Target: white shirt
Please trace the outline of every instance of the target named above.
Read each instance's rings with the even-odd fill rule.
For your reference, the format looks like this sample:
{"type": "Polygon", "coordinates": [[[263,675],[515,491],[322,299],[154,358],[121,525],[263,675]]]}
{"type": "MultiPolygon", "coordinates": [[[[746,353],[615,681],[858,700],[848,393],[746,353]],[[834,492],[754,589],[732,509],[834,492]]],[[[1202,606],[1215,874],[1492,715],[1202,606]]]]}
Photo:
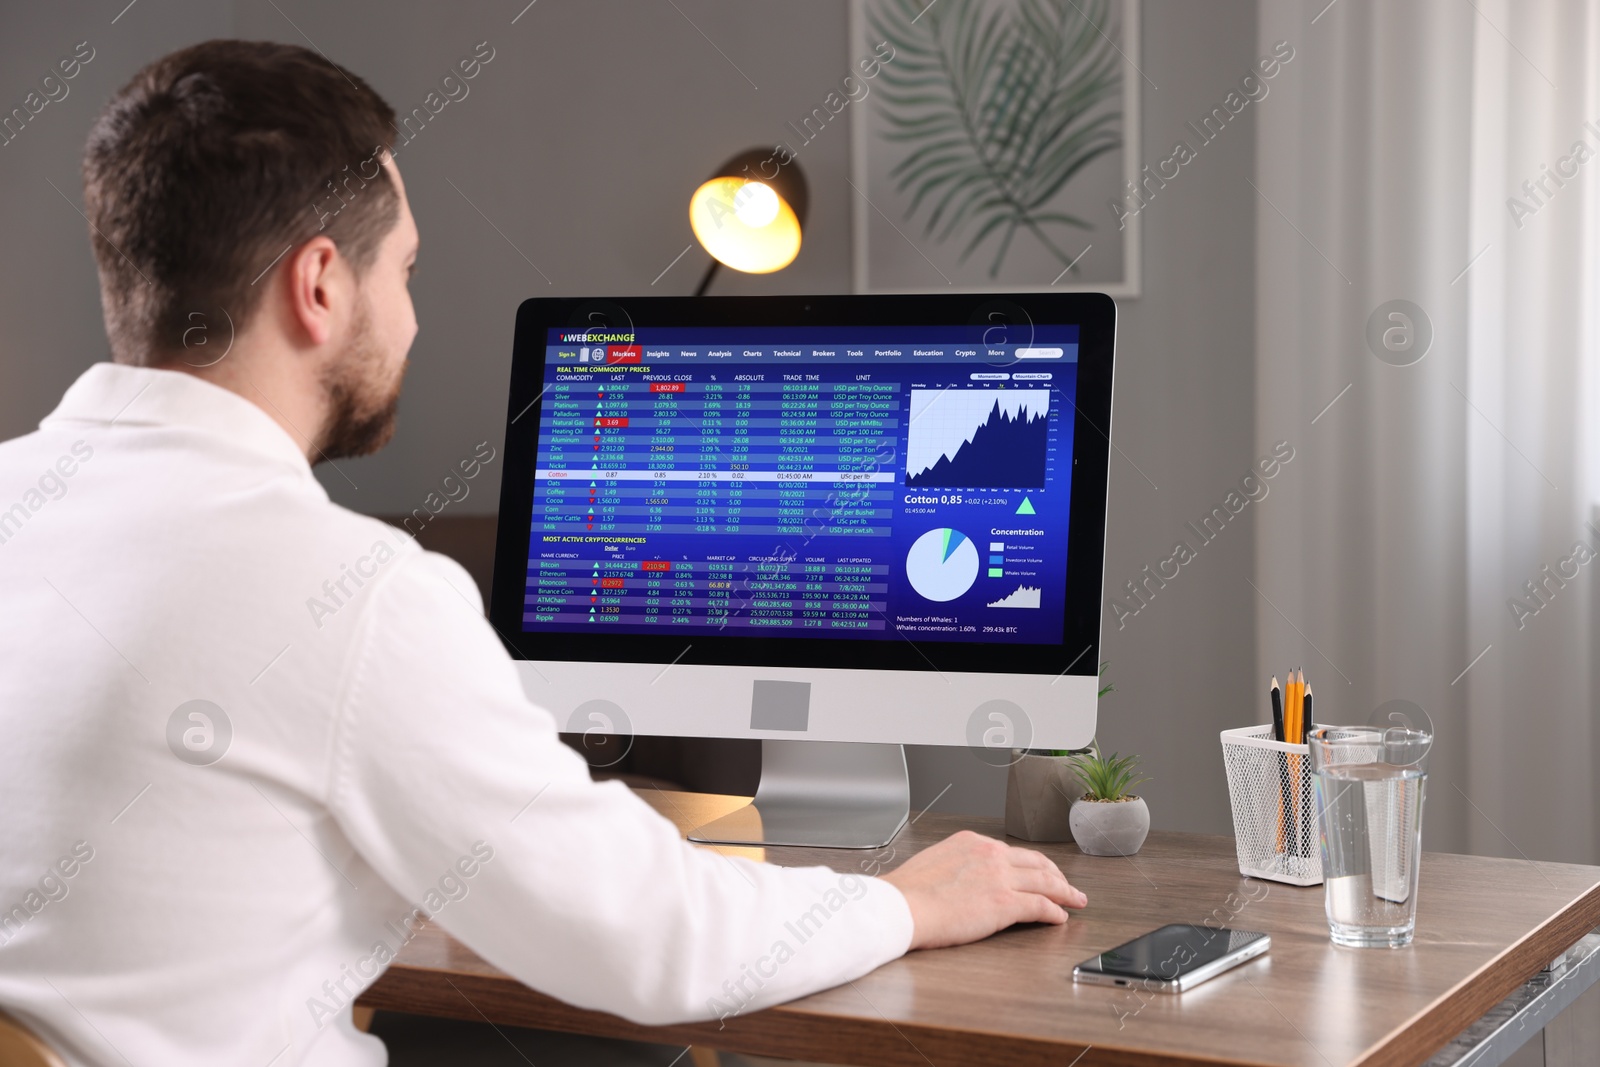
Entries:
{"type": "Polygon", "coordinates": [[[907,950],[913,925],[904,897],[886,881],[819,868],[784,869],[697,849],[621,783],[592,783],[585,762],[559,741],[551,714],[529,702],[464,570],[447,558],[420,550],[403,531],[331,504],[290,436],[253,403],[184,373],[98,363],[78,380],[36,432],[0,445],[0,1006],[28,1023],[76,1065],[367,1065],[386,1061],[382,1043],[350,1026],[350,1001],[374,980],[422,914],[526,984],[573,1004],[656,1024],[751,1011],[858,977],[907,950]]]}

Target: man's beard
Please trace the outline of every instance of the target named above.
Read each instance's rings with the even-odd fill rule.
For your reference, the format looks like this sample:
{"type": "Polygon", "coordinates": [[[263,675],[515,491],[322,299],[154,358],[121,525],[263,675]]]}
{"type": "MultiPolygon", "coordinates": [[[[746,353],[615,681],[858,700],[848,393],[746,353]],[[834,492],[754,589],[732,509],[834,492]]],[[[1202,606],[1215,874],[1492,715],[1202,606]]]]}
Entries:
{"type": "Polygon", "coordinates": [[[319,461],[370,455],[385,446],[394,434],[402,379],[407,364],[403,363],[392,384],[383,380],[382,357],[372,330],[369,307],[363,300],[352,325],[352,341],[342,357],[330,366],[323,379],[329,415],[318,451],[319,461]]]}

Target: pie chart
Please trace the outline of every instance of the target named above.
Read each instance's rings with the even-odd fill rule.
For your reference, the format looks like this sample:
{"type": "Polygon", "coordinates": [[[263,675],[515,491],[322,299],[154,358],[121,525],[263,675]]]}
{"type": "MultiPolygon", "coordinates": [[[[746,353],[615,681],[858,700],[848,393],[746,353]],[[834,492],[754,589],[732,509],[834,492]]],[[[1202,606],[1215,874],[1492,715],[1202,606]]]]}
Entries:
{"type": "Polygon", "coordinates": [[[925,533],[915,541],[908,553],[906,563],[907,576],[914,590],[929,601],[944,602],[959,598],[971,588],[979,573],[980,560],[975,545],[967,536],[952,528],[939,528],[925,533]]]}

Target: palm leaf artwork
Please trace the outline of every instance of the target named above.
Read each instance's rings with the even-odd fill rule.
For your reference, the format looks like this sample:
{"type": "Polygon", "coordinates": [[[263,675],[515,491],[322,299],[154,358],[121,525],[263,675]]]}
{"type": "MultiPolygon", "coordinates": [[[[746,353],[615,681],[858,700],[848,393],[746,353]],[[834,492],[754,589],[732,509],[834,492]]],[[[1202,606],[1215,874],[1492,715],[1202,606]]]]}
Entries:
{"type": "Polygon", "coordinates": [[[979,0],[881,0],[867,9],[876,40],[887,40],[896,51],[881,73],[882,116],[888,127],[884,137],[905,151],[888,173],[899,193],[910,198],[905,216],[913,222],[921,217],[925,235],[939,243],[966,238],[958,260],[963,263],[986,240],[996,241],[988,274],[996,278],[1019,231],[1025,231],[1066,267],[1074,261],[1056,242],[1062,228],[1093,229],[1082,217],[1051,209],[1051,202],[1092,160],[1121,147],[1119,99],[1121,76],[1108,18],[1110,0],[1015,0],[1010,4],[979,0]]]}

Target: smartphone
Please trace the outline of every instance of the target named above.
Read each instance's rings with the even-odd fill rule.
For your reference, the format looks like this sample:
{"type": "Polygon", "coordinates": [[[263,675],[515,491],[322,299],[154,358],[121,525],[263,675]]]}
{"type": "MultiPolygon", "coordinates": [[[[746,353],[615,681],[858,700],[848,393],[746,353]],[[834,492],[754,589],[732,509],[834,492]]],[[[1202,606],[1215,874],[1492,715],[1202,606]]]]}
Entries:
{"type": "Polygon", "coordinates": [[[1140,988],[1171,993],[1185,991],[1233,967],[1267,952],[1272,942],[1266,933],[1177,923],[1161,927],[1076,965],[1072,975],[1076,982],[1140,988]]]}

